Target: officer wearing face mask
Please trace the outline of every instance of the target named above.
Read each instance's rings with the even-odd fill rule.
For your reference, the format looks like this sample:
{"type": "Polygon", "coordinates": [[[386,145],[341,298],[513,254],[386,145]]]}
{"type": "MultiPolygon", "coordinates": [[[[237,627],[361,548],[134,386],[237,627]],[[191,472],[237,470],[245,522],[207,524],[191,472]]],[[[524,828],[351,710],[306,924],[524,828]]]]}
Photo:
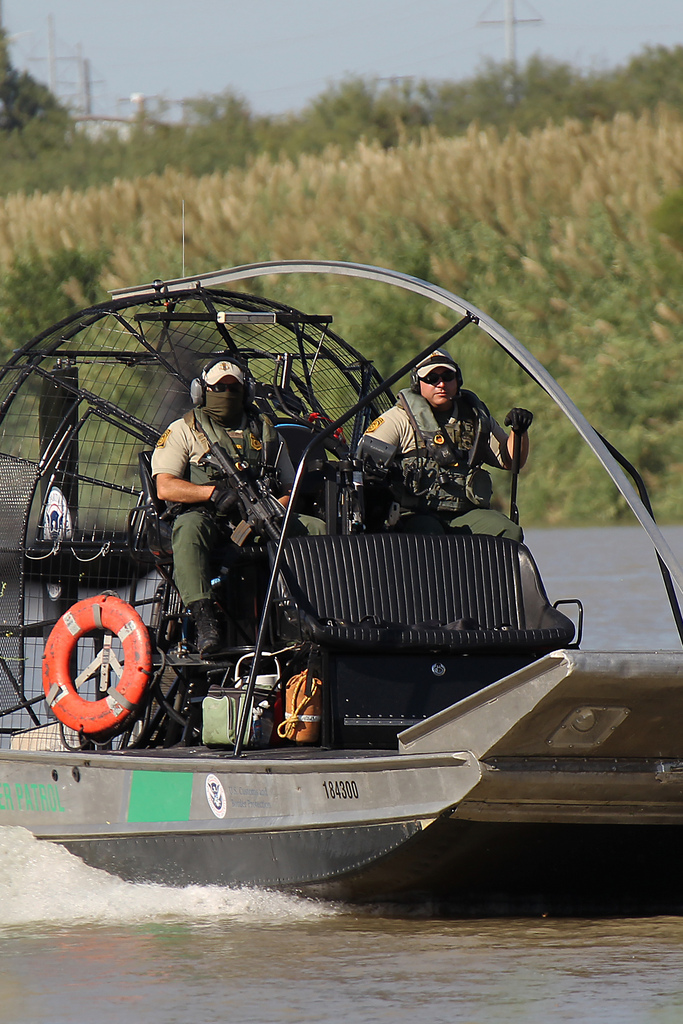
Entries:
{"type": "MultiPolygon", "coordinates": [[[[203,658],[216,654],[221,649],[221,637],[211,598],[211,553],[215,548],[226,544],[234,526],[239,520],[235,494],[218,470],[199,462],[209,449],[209,442],[220,444],[232,459],[248,465],[250,474],[266,476],[272,481],[274,494],[286,508],[294,477],[294,470],[286,447],[269,420],[249,400],[249,380],[245,369],[234,357],[220,357],[207,365],[198,379],[193,382],[191,392],[195,407],[168,427],[159,440],[152,457],[152,469],[159,498],[185,506],[175,519],[173,531],[174,578],[181,597],[195,622],[198,651],[203,658]]],[[[295,516],[292,532],[314,535],[326,532],[322,521],[309,516],[295,516]]]]}
{"type": "Polygon", "coordinates": [[[392,489],[400,507],[399,531],[411,533],[469,533],[502,536],[521,541],[523,537],[521,528],[501,512],[490,508],[492,484],[484,465],[511,470],[516,434],[520,448],[520,466],[524,466],[529,452],[528,431],[534,415],[526,409],[513,408],[504,421],[512,430],[510,435],[500,426],[477,395],[463,388],[460,368],[446,351],[436,350],[418,364],[411,373],[411,387],[400,392],[396,405],[373,422],[361,440],[358,455],[376,464],[378,455],[385,467],[399,466],[401,478],[392,489]]]}

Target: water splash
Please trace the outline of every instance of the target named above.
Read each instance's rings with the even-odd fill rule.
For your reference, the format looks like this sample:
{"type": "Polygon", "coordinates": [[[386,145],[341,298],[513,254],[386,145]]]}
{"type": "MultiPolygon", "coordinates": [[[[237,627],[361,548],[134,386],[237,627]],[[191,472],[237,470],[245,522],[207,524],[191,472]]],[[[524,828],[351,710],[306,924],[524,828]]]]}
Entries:
{"type": "Polygon", "coordinates": [[[175,888],[157,884],[127,882],[104,871],[90,867],[58,845],[37,839],[23,827],[0,827],[0,929],[39,923],[44,925],[99,924],[133,924],[154,921],[172,921],[211,922],[223,919],[246,922],[279,924],[314,919],[333,915],[338,912],[333,906],[289,895],[252,888],[231,888],[195,885],[175,888]]]}

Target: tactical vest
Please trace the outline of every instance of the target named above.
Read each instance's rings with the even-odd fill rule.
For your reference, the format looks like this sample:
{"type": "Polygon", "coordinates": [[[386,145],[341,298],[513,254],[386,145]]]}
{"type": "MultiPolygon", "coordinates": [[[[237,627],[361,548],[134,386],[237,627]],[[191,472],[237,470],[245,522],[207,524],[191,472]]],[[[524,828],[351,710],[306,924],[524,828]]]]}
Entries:
{"type": "MultiPolygon", "coordinates": [[[[269,418],[263,415],[258,417],[248,416],[247,428],[235,430],[223,427],[215,423],[199,409],[192,409],[183,418],[192,432],[209,452],[209,440],[223,446],[231,458],[236,461],[246,462],[253,477],[267,478],[273,487],[277,488],[279,483],[275,466],[280,445],[280,440],[269,418]]],[[[212,466],[201,466],[191,461],[190,466],[190,482],[198,484],[215,483],[223,477],[220,471],[212,466]]]]}
{"type": "Polygon", "coordinates": [[[477,507],[489,508],[493,485],[490,476],[482,467],[482,463],[498,464],[490,449],[490,415],[484,403],[472,391],[460,390],[457,396],[457,413],[455,421],[446,427],[440,426],[430,405],[424,397],[409,390],[400,391],[397,406],[406,411],[415,432],[416,449],[401,456],[403,479],[402,493],[398,496],[401,506],[415,512],[442,511],[465,512],[477,507]]]}

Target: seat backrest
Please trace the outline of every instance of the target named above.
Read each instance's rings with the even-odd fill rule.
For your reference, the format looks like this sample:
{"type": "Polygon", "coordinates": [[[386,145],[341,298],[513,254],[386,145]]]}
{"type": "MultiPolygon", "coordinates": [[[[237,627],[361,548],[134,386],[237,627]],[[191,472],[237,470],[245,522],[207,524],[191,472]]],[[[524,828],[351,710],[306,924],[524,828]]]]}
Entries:
{"type": "Polygon", "coordinates": [[[138,454],[138,459],[141,487],[141,499],[129,517],[129,545],[134,555],[143,560],[147,551],[156,563],[168,564],[172,561],[171,524],[163,518],[166,508],[166,503],[158,497],[151,467],[152,451],[143,451],[138,454]]]}
{"type": "Polygon", "coordinates": [[[430,623],[447,624],[469,619],[480,629],[542,629],[557,626],[559,621],[572,624],[550,605],[533,558],[525,546],[509,539],[480,535],[414,535],[387,533],[290,539],[285,546],[282,592],[287,598],[315,619],[358,624],[364,621],[410,625],[430,623]]]}
{"type": "MultiPolygon", "coordinates": [[[[314,437],[314,432],[312,428],[304,424],[279,422],[274,424],[277,434],[285,441],[294,469],[296,470],[308,445],[314,437]]],[[[319,488],[322,480],[321,463],[328,460],[324,445],[322,444],[313,451],[308,463],[302,486],[302,493],[309,493],[319,488]]]]}
{"type": "MultiPolygon", "coordinates": [[[[315,516],[325,516],[325,478],[323,464],[328,460],[324,445],[320,444],[311,454],[299,487],[296,508],[297,513],[315,516]]],[[[276,431],[286,444],[293,466],[296,471],[306,448],[315,435],[313,429],[305,424],[280,422],[275,424],[276,431]]]]}

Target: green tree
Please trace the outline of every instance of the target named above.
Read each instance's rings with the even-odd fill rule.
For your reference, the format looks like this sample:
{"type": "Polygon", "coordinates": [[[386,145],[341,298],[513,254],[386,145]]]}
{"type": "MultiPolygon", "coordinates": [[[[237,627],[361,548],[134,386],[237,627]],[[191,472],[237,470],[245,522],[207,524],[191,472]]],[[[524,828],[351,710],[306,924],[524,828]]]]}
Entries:
{"type": "Polygon", "coordinates": [[[625,65],[606,75],[606,83],[610,94],[612,105],[619,110],[638,111],[644,109],[652,109],[662,103],[677,109],[683,109],[683,46],[678,45],[669,49],[663,46],[648,46],[625,65]]]}
{"type": "Polygon", "coordinates": [[[595,117],[610,118],[616,111],[607,81],[599,75],[584,75],[569,64],[538,56],[531,57],[524,67],[515,72],[507,65],[489,61],[478,75],[460,82],[446,82],[430,86],[433,124],[442,135],[462,134],[473,121],[496,126],[503,132],[513,127],[525,132],[549,122],[560,122],[569,117],[587,121],[595,117]]]}
{"type": "Polygon", "coordinates": [[[329,145],[339,145],[344,151],[355,145],[360,138],[378,142],[385,148],[397,145],[405,137],[428,125],[431,119],[422,95],[423,87],[408,80],[383,86],[379,80],[353,77],[330,87],[307,105],[301,113],[289,119],[284,147],[291,157],[302,151],[319,152],[329,145]]]}
{"type": "Polygon", "coordinates": [[[64,152],[66,138],[71,122],[68,114],[48,88],[35,81],[28,73],[17,71],[11,64],[6,33],[0,29],[0,136],[2,143],[0,150],[0,177],[2,181],[2,190],[5,194],[21,188],[38,187],[50,177],[45,174],[47,167],[59,165],[54,156],[64,152]]]}
{"type": "Polygon", "coordinates": [[[11,64],[6,33],[0,28],[0,131],[6,132],[21,131],[34,120],[48,121],[57,119],[63,124],[67,119],[66,113],[49,89],[35,81],[28,73],[17,71],[11,64]]]}
{"type": "Polygon", "coordinates": [[[80,309],[104,300],[106,294],[99,284],[100,277],[106,265],[107,254],[103,252],[87,253],[72,249],[59,249],[47,256],[32,252],[15,258],[0,284],[0,335],[5,348],[19,347],[46,328],[80,309]]]}
{"type": "Polygon", "coordinates": [[[218,96],[204,97],[186,102],[184,111],[185,129],[182,133],[183,138],[177,140],[181,148],[183,167],[191,173],[203,174],[233,166],[244,165],[248,158],[261,150],[273,148],[270,136],[275,118],[255,115],[244,98],[229,90],[218,96]]]}

